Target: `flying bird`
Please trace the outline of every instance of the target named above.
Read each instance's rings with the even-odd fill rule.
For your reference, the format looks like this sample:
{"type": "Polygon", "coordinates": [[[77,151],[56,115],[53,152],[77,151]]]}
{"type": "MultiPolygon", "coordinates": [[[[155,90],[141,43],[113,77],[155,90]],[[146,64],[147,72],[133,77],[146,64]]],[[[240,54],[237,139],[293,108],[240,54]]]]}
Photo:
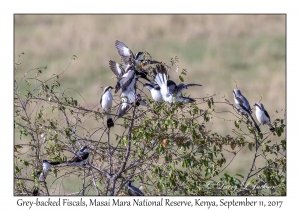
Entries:
{"type": "Polygon", "coordinates": [[[121,79],[122,77],[128,70],[131,65],[129,64],[127,65],[125,69],[118,63],[112,60],[109,61],[109,66],[113,73],[116,75],[117,79],[121,79]]]}
{"type": "Polygon", "coordinates": [[[107,117],[107,127],[109,128],[114,126],[114,123],[112,118],[110,114],[110,112],[112,105],[113,100],[113,96],[110,90],[114,88],[110,86],[106,86],[108,87],[105,87],[102,94],[100,99],[100,103],[102,108],[105,112],[107,117]]]}
{"type": "Polygon", "coordinates": [[[154,77],[156,82],[160,88],[160,90],[162,97],[163,100],[170,103],[179,101],[182,102],[195,102],[195,100],[191,98],[187,97],[184,97],[179,94],[181,94],[183,89],[188,87],[184,85],[186,84],[181,85],[178,87],[173,81],[169,80],[167,80],[167,71],[164,65],[156,65],[156,68],[153,69],[154,77]]]}
{"type": "Polygon", "coordinates": [[[270,117],[268,113],[265,109],[262,103],[255,103],[254,106],[256,106],[256,117],[259,122],[264,125],[266,124],[269,128],[271,132],[274,132],[275,130],[276,129],[272,126],[270,117]]]}
{"type": "Polygon", "coordinates": [[[249,102],[248,101],[241,93],[242,92],[238,89],[234,89],[233,92],[234,100],[236,105],[243,114],[247,114],[248,115],[258,131],[258,132],[262,132],[261,131],[255,120],[253,118],[251,114],[253,114],[252,113],[249,102]]]}
{"type": "Polygon", "coordinates": [[[133,64],[138,69],[142,69],[143,67],[144,66],[148,64],[155,64],[160,62],[151,59],[147,60],[142,60],[144,52],[139,52],[135,54],[133,54],[133,53],[124,43],[117,40],[116,39],[115,45],[120,56],[121,56],[122,60],[122,62],[125,66],[129,64],[133,64]]]}
{"type": "Polygon", "coordinates": [[[139,189],[134,186],[133,185],[131,181],[130,180],[127,184],[127,190],[129,195],[132,196],[144,196],[144,195],[139,189]]]}

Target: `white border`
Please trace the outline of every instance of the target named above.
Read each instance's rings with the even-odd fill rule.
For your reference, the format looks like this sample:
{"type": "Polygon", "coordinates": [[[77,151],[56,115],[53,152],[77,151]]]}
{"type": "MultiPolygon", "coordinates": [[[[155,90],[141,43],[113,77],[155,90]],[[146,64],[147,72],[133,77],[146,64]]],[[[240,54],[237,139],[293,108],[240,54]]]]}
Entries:
{"type": "MultiPolygon", "coordinates": [[[[7,1],[1,5],[1,46],[0,50],[1,66],[1,97],[1,133],[4,134],[1,139],[2,157],[11,157],[2,162],[1,187],[1,207],[4,209],[17,206],[16,202],[19,197],[13,197],[13,166],[12,147],[13,137],[13,90],[13,78],[13,14],[16,13],[147,13],[151,12],[160,13],[263,13],[287,13],[287,93],[288,105],[287,103],[288,137],[288,162],[287,197],[251,197],[250,200],[283,200],[284,203],[281,209],[285,209],[298,206],[299,195],[298,190],[299,185],[297,180],[299,169],[299,161],[296,154],[299,154],[299,140],[296,132],[300,124],[297,119],[299,115],[298,87],[299,63],[300,53],[298,53],[300,47],[299,42],[300,35],[299,32],[300,20],[298,8],[296,2],[261,0],[260,1],[254,0],[245,2],[239,1],[179,1],[167,2],[154,0],[150,1],[88,1],[79,2],[77,1],[37,1],[28,0],[24,1],[7,1]]],[[[172,200],[194,200],[194,197],[173,197],[172,200]]],[[[220,197],[207,197],[199,199],[208,200],[220,200],[220,197]]],[[[234,199],[244,200],[245,197],[240,198],[234,197],[226,197],[227,200],[234,199]]],[[[73,207],[60,207],[60,209],[65,208],[71,209],[73,207]]],[[[157,207],[161,209],[167,207],[157,207]]],[[[107,199],[103,197],[99,199],[107,199]]],[[[156,199],[152,197],[148,199],[156,199]]],[[[134,209],[137,207],[130,207],[134,209]]]]}

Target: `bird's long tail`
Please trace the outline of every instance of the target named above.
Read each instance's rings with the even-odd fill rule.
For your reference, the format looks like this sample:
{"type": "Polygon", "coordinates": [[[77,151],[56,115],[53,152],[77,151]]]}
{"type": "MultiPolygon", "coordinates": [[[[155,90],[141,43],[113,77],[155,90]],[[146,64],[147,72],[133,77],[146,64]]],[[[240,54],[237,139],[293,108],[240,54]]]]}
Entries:
{"type": "Polygon", "coordinates": [[[114,123],[111,114],[110,116],[110,111],[109,109],[106,113],[107,123],[107,127],[110,128],[114,126],[114,123]]]}
{"type": "Polygon", "coordinates": [[[110,128],[114,126],[114,122],[113,122],[112,118],[108,118],[107,121],[107,127],[110,128]]]}
{"type": "Polygon", "coordinates": [[[248,114],[255,126],[259,133],[260,131],[261,133],[261,131],[259,127],[254,119],[251,114],[248,114]]]}

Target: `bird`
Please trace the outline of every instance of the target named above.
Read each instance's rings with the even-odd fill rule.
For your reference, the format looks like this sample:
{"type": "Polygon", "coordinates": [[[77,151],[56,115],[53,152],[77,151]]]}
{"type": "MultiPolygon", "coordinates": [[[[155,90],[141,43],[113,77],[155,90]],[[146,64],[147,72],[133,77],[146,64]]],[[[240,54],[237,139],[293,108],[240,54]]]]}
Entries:
{"type": "Polygon", "coordinates": [[[113,98],[113,96],[110,90],[114,88],[112,86],[108,86],[106,87],[105,87],[102,94],[100,99],[100,103],[102,108],[105,112],[107,117],[107,127],[110,128],[114,126],[114,123],[112,118],[110,114],[110,110],[112,106],[113,98]]]}
{"type": "Polygon", "coordinates": [[[151,64],[159,63],[160,62],[151,59],[145,60],[142,59],[144,54],[143,52],[139,52],[135,54],[133,54],[133,53],[124,43],[117,40],[116,39],[115,45],[120,56],[121,56],[122,60],[122,62],[125,66],[129,64],[133,64],[137,69],[142,69],[144,65],[151,64]]]}
{"type": "Polygon", "coordinates": [[[119,113],[119,117],[125,116],[124,115],[128,109],[129,105],[131,104],[135,104],[137,106],[141,105],[146,106],[147,106],[146,102],[141,98],[140,94],[136,94],[132,91],[127,94],[123,93],[121,95],[121,101],[122,101],[119,113]]]}
{"type": "Polygon", "coordinates": [[[127,88],[131,89],[135,88],[136,81],[138,78],[142,78],[150,82],[151,81],[147,78],[148,72],[144,70],[139,71],[135,70],[134,66],[132,65],[127,66],[125,70],[123,69],[121,65],[115,62],[110,60],[109,64],[111,69],[113,72],[117,77],[117,83],[115,87],[115,93],[117,93],[121,88],[123,93],[127,88]]]}
{"type": "Polygon", "coordinates": [[[145,70],[137,71],[133,65],[129,64],[127,66],[125,71],[121,65],[114,61],[110,60],[109,63],[110,68],[117,77],[117,83],[115,87],[115,93],[117,93],[121,88],[121,105],[119,113],[119,117],[122,117],[126,112],[128,108],[128,105],[137,102],[136,106],[137,105],[139,105],[140,101],[143,105],[144,103],[136,93],[136,83],[137,79],[141,77],[150,82],[151,81],[147,78],[147,74],[148,74],[145,70]]]}
{"type": "Polygon", "coordinates": [[[51,169],[51,165],[47,160],[43,160],[42,168],[43,168],[42,172],[41,172],[39,177],[39,181],[45,181],[46,178],[49,172],[50,167],[51,169]]]}
{"type": "Polygon", "coordinates": [[[253,114],[252,113],[249,102],[248,101],[241,93],[242,92],[238,89],[234,89],[233,92],[234,100],[236,105],[243,114],[247,114],[248,115],[258,131],[258,132],[262,132],[261,131],[255,120],[253,118],[251,114],[253,114]]]}
{"type": "Polygon", "coordinates": [[[145,87],[149,90],[154,101],[163,101],[163,100],[160,89],[161,89],[159,85],[154,83],[145,83],[144,86],[145,87]]]}
{"type": "Polygon", "coordinates": [[[89,148],[86,146],[85,146],[81,148],[71,160],[64,162],[68,165],[83,165],[88,158],[89,156],[89,148]]]}
{"type": "Polygon", "coordinates": [[[132,66],[131,67],[127,72],[123,74],[117,82],[116,86],[115,87],[115,93],[117,93],[121,88],[122,93],[125,92],[127,92],[135,90],[135,86],[137,77],[136,72],[132,66]]]}
{"type": "Polygon", "coordinates": [[[155,81],[158,85],[160,87],[160,91],[162,96],[162,99],[167,102],[171,103],[179,101],[182,102],[195,102],[195,100],[191,98],[187,97],[184,97],[178,94],[179,93],[181,94],[183,89],[186,88],[184,85],[182,85],[178,88],[174,81],[169,80],[169,86],[171,87],[168,87],[167,72],[167,71],[164,65],[156,65],[156,66],[153,70],[155,81]],[[170,90],[171,88],[171,92],[170,90]]]}
{"type": "Polygon", "coordinates": [[[113,73],[116,75],[117,79],[121,79],[122,77],[128,70],[131,65],[129,64],[127,65],[125,69],[118,63],[112,60],[109,60],[109,66],[113,73]]]}
{"type": "Polygon", "coordinates": [[[130,180],[127,184],[127,190],[129,195],[132,196],[144,196],[144,195],[139,189],[134,186],[133,185],[131,181],[130,180]]]}
{"type": "Polygon", "coordinates": [[[264,125],[267,124],[271,132],[274,132],[275,130],[276,129],[272,126],[270,117],[268,113],[265,109],[263,105],[264,104],[257,102],[259,103],[255,103],[254,106],[256,106],[256,117],[259,122],[264,125]]]}

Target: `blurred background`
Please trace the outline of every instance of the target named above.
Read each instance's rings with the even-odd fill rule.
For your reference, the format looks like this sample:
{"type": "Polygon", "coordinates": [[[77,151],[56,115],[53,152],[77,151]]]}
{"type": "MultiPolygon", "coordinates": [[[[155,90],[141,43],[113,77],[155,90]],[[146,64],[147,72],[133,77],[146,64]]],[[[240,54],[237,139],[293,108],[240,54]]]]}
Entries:
{"type": "MultiPolygon", "coordinates": [[[[182,68],[187,69],[188,74],[184,78],[186,83],[199,83],[204,85],[200,88],[190,88],[185,91],[193,97],[199,98],[217,93],[214,101],[224,101],[224,96],[234,104],[232,90],[236,87],[236,83],[243,94],[252,105],[260,100],[268,111],[272,119],[283,118],[286,107],[286,15],[280,15],[14,15],[15,61],[21,52],[26,53],[21,59],[21,65],[15,75],[17,82],[25,72],[36,67],[47,66],[47,70],[43,71],[43,78],[48,78],[66,69],[73,54],[78,57],[60,78],[60,83],[66,88],[71,88],[79,92],[86,102],[84,102],[76,91],[68,93],[80,101],[82,106],[93,109],[98,109],[100,96],[104,87],[110,85],[114,86],[116,80],[108,65],[109,60],[121,61],[115,46],[115,40],[123,41],[134,53],[140,51],[148,51],[154,60],[168,62],[177,55],[179,59],[179,72],[174,71],[170,73],[172,80],[179,83],[178,77],[182,68]]],[[[254,153],[245,147],[241,152],[239,159],[234,161],[226,171],[242,174],[248,172],[254,153]]],[[[224,135],[228,134],[232,135],[233,122],[225,124],[223,118],[235,120],[232,115],[222,113],[213,119],[209,129],[224,135]]],[[[229,108],[217,105],[215,111],[223,111],[229,108]]],[[[271,137],[274,142],[281,140],[285,137],[271,137]]],[[[261,131],[265,131],[268,127],[263,127],[261,131]]],[[[17,134],[14,141],[18,141],[17,134]]]]}

